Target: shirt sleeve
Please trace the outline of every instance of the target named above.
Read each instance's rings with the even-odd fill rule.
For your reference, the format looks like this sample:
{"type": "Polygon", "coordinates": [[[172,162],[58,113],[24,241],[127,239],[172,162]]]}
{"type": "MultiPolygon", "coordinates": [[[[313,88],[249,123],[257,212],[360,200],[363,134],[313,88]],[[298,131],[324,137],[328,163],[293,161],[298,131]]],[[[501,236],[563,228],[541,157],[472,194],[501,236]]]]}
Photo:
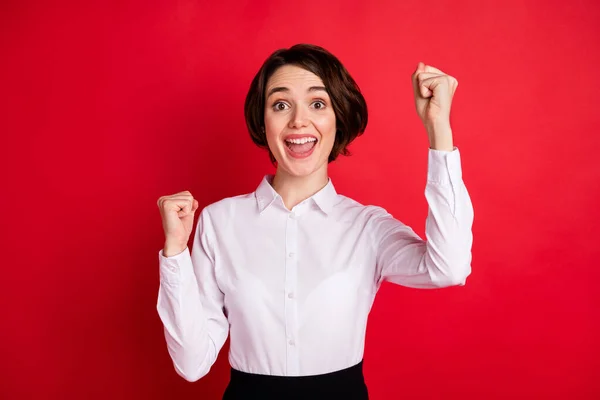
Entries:
{"type": "Polygon", "coordinates": [[[459,149],[455,146],[452,151],[429,149],[427,179],[425,194],[428,205],[428,213],[425,224],[426,241],[422,239],[408,226],[394,218],[390,213],[379,207],[374,218],[373,232],[376,251],[376,288],[378,289],[384,280],[396,284],[409,287],[425,289],[438,288],[456,285],[464,285],[471,272],[472,225],[474,216],[473,208],[469,194],[463,181],[459,149]]]}
{"type": "Polygon", "coordinates": [[[169,354],[174,364],[176,372],[189,382],[196,381],[206,375],[214,363],[229,333],[229,325],[224,309],[224,295],[218,287],[215,274],[214,249],[211,245],[211,227],[209,215],[205,207],[199,216],[194,237],[191,254],[188,247],[181,253],[165,258],[162,248],[159,252],[159,270],[160,282],[157,305],[157,310],[164,327],[164,333],[169,354]]]}

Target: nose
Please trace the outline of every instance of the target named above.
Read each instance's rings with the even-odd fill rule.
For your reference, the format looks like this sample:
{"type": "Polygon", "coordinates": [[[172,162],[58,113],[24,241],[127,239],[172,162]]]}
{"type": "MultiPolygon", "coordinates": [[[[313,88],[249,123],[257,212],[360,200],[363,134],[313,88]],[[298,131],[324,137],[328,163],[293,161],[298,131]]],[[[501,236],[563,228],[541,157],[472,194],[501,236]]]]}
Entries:
{"type": "Polygon", "coordinates": [[[302,106],[298,106],[294,108],[294,112],[290,114],[291,118],[290,117],[289,128],[299,128],[307,126],[309,120],[308,115],[308,111],[301,107],[302,106]]]}

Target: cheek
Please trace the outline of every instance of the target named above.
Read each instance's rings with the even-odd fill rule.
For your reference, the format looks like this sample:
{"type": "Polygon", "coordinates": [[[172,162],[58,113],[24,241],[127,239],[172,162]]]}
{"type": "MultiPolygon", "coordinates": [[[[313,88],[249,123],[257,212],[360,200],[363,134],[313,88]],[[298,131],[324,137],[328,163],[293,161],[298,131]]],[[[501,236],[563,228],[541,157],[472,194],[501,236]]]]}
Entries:
{"type": "Polygon", "coordinates": [[[336,123],[335,115],[333,113],[325,116],[319,120],[319,129],[322,135],[324,135],[326,141],[330,141],[333,143],[335,139],[336,123]]]}
{"type": "Polygon", "coordinates": [[[269,132],[273,132],[274,131],[268,128],[270,127],[267,127],[266,132],[266,137],[267,143],[272,152],[277,150],[277,141],[278,140],[277,136],[269,132]]]}
{"type": "Polygon", "coordinates": [[[266,113],[264,117],[264,122],[266,134],[266,138],[269,145],[275,144],[277,139],[278,126],[277,119],[267,113],[266,113]]]}
{"type": "Polygon", "coordinates": [[[275,116],[273,115],[266,114],[264,120],[265,127],[267,131],[267,136],[271,131],[271,135],[275,136],[281,132],[285,127],[287,123],[286,119],[280,115],[275,116]]]}

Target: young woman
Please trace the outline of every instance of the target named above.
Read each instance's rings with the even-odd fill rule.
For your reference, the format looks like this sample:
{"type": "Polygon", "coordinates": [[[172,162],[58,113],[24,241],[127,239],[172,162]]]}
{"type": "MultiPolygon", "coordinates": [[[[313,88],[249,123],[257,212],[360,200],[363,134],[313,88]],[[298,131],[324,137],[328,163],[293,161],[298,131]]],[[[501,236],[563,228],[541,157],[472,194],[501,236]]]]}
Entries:
{"type": "Polygon", "coordinates": [[[188,190],[158,199],[165,235],[165,246],[159,252],[160,284],[157,309],[162,321],[168,350],[178,374],[190,382],[206,376],[230,333],[231,380],[222,399],[368,399],[368,393],[361,370],[367,317],[382,281],[415,288],[438,288],[464,284],[471,270],[473,205],[462,179],[459,149],[453,145],[449,108],[458,80],[421,62],[412,76],[416,109],[429,135],[428,168],[425,196],[430,209],[426,221],[426,242],[381,207],[361,204],[336,192],[326,169],[367,126],[367,106],[358,86],[338,59],[320,46],[302,44],[274,52],[263,64],[251,84],[245,103],[245,117],[253,142],[267,150],[276,168],[275,175],[266,175],[253,193],[227,198],[203,208],[198,218],[191,253],[187,246],[198,204],[188,190]]]}

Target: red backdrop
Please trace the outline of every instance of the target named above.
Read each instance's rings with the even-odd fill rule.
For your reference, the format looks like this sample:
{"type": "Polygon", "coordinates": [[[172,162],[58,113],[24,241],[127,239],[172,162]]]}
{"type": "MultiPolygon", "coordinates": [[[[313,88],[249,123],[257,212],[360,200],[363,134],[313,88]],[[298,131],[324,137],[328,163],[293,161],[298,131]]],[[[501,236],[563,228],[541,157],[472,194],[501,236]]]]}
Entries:
{"type": "Polygon", "coordinates": [[[0,10],[0,73],[3,192],[1,200],[3,241],[0,397],[6,399],[202,398],[219,399],[228,381],[227,342],[209,375],[192,384],[176,375],[166,349],[162,327],[155,308],[158,289],[158,253],[164,238],[156,202],[159,196],[189,189],[203,206],[225,197],[253,191],[265,172],[273,172],[266,153],[253,146],[243,124],[243,100],[252,77],[272,50],[301,42],[320,44],[338,56],[360,84],[371,110],[367,132],[352,145],[353,156],[336,161],[329,170],[338,191],[365,204],[382,205],[424,237],[427,136],[415,112],[410,76],[421,60],[459,79],[451,114],[455,145],[461,149],[464,178],[475,208],[472,273],[465,286],[438,290],[415,290],[385,283],[378,295],[368,323],[364,373],[373,399],[591,399],[600,397],[599,234],[599,50],[600,7],[596,1],[506,1],[500,6],[474,1],[328,2],[246,2],[139,1],[55,2],[3,1],[0,10]]]}

